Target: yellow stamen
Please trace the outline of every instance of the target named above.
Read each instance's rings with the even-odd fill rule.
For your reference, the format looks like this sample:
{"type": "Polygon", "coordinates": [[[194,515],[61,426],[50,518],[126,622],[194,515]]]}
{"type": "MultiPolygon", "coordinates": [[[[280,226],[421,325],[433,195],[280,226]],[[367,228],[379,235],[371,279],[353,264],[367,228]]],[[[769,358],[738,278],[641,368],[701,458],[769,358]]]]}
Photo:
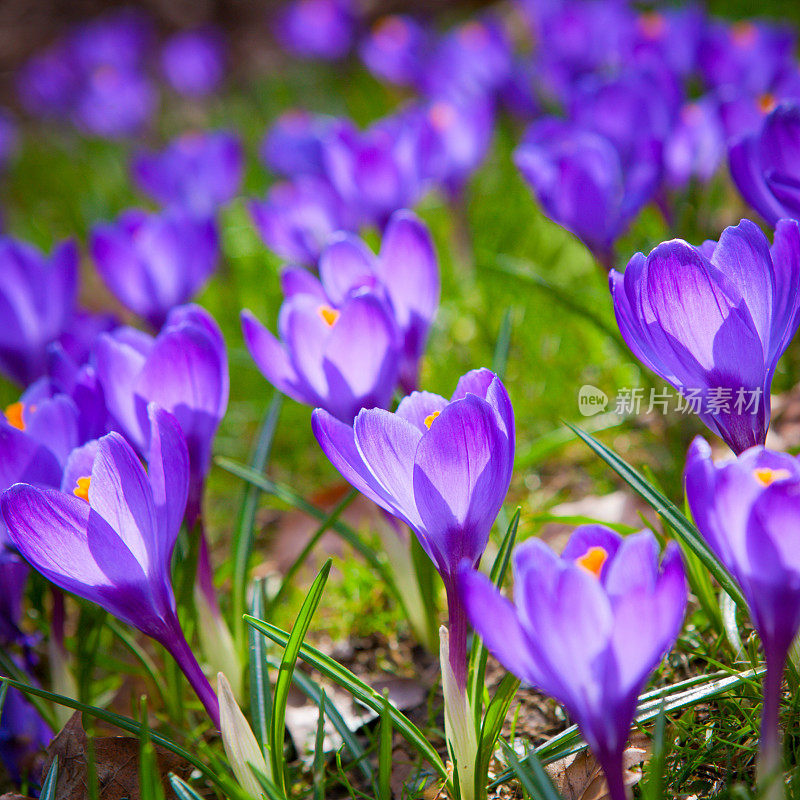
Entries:
{"type": "Polygon", "coordinates": [[[376,34],[394,37],[398,45],[405,44],[409,36],[408,26],[402,18],[392,15],[383,18],[377,22],[374,28],[376,34]]]}
{"type": "Polygon", "coordinates": [[[751,21],[740,21],[733,24],[731,29],[733,42],[740,47],[748,47],[753,45],[758,37],[758,29],[751,21]]]}
{"type": "Polygon", "coordinates": [[[339,311],[327,305],[321,305],[317,310],[324,322],[331,328],[337,321],[340,315],[339,311]]]}
{"type": "Polygon", "coordinates": [[[777,98],[771,93],[768,92],[761,95],[758,99],[757,103],[760,111],[765,114],[771,112],[777,106],[777,98]]]}
{"type": "Polygon", "coordinates": [[[639,20],[640,28],[645,36],[650,39],[657,39],[661,37],[665,31],[666,27],[666,21],[663,15],[657,12],[646,12],[640,16],[639,20]]]}
{"type": "Polygon", "coordinates": [[[604,564],[608,557],[608,553],[603,547],[597,546],[591,546],[584,555],[575,560],[577,564],[591,573],[596,577],[599,578],[604,564]]]}
{"type": "Polygon", "coordinates": [[[21,402],[15,402],[6,407],[5,412],[5,417],[10,425],[22,431],[24,431],[26,427],[23,416],[24,410],[24,404],[21,402]]]}
{"type": "Polygon", "coordinates": [[[791,477],[791,473],[786,469],[773,469],[764,467],[766,468],[758,468],[753,471],[754,476],[764,487],[769,486],[776,481],[786,479],[791,477]]]}
{"type": "Polygon", "coordinates": [[[456,120],[456,114],[453,106],[446,102],[440,101],[433,104],[429,111],[429,119],[437,131],[444,131],[451,127],[456,120]]]}
{"type": "Polygon", "coordinates": [[[77,478],[76,485],[73,492],[75,496],[88,502],[88,496],[91,480],[89,476],[77,478]]]}
{"type": "Polygon", "coordinates": [[[429,430],[431,426],[436,418],[440,415],[440,411],[435,411],[428,415],[424,419],[424,424],[429,430]]]}

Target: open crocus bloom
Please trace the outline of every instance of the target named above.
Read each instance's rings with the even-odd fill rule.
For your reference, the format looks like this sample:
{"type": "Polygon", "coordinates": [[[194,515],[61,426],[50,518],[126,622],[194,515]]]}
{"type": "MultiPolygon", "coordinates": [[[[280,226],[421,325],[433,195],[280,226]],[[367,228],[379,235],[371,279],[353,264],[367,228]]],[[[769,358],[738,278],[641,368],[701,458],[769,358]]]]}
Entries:
{"type": "Polygon", "coordinates": [[[636,357],[690,400],[696,401],[696,411],[709,428],[722,437],[736,454],[765,440],[770,418],[770,389],[776,365],[798,327],[800,264],[800,227],[792,220],[779,221],[772,247],[756,224],[744,219],[738,226],[726,228],[719,240],[694,247],[679,239],[662,243],[647,256],[638,253],[632,257],[624,274],[611,271],[610,286],[620,332],[636,357]]]}
{"type": "Polygon", "coordinates": [[[147,472],[132,448],[119,433],[113,432],[73,452],[64,471],[61,491],[19,482],[2,494],[0,508],[11,540],[25,560],[54,584],[96,604],[161,643],[174,656],[205,705],[215,725],[219,722],[216,697],[204,676],[184,636],[178,620],[171,578],[171,557],[184,514],[189,486],[189,461],[185,441],[175,418],[151,403],[148,409],[150,427],[147,472]]]}
{"type": "Polygon", "coordinates": [[[624,538],[601,525],[588,525],[577,528],[560,558],[540,540],[534,538],[517,547],[514,554],[514,604],[504,598],[487,577],[465,565],[459,571],[459,585],[470,621],[488,648],[508,670],[558,700],[568,710],[604,770],[612,800],[626,800],[622,771],[622,755],[635,713],[638,696],[649,675],[675,641],[684,619],[688,590],[677,545],[669,545],[659,567],[658,544],[648,530],[624,538]]]}

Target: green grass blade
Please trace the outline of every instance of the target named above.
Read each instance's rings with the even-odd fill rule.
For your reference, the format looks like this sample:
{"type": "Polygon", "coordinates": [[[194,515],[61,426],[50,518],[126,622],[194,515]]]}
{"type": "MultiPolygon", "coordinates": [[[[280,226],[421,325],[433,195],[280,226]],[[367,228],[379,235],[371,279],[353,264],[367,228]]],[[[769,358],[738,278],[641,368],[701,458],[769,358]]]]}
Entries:
{"type": "Polygon", "coordinates": [[[378,773],[378,800],[392,800],[391,784],[392,752],[393,729],[392,725],[391,710],[388,694],[388,690],[384,690],[384,700],[380,716],[380,729],[378,762],[379,766],[378,773]]]}
{"type": "MultiPolygon", "coordinates": [[[[483,709],[483,694],[488,653],[481,638],[474,636],[470,657],[468,694],[472,702],[475,715],[476,729],[480,729],[483,709]]],[[[501,588],[505,578],[516,538],[521,511],[518,506],[510,522],[499,551],[492,566],[490,577],[495,586],[501,588]]]]}
{"type": "MultiPolygon", "coordinates": [[[[269,727],[273,711],[272,689],[268,669],[268,658],[265,638],[248,625],[249,653],[250,703],[251,719],[255,736],[261,747],[265,760],[269,760],[269,727]]],[[[264,600],[264,588],[263,579],[255,583],[251,611],[252,615],[259,618],[263,616],[264,600]]]]}
{"type": "Polygon", "coordinates": [[[520,680],[510,674],[506,674],[501,681],[487,709],[480,731],[477,760],[475,774],[475,797],[479,800],[484,800],[488,797],[487,786],[488,771],[498,737],[512,701],[520,685],[520,680]]]}
{"type": "Polygon", "coordinates": [[[510,773],[517,778],[532,800],[562,800],[562,799],[534,751],[529,750],[525,759],[520,760],[515,751],[506,743],[502,742],[504,751],[510,767],[510,773]]]}
{"type": "MultiPolygon", "coordinates": [[[[375,778],[373,769],[360,743],[348,726],[343,716],[329,697],[325,697],[325,709],[328,717],[366,779],[373,784],[375,778]]],[[[302,692],[313,702],[319,706],[324,690],[306,674],[300,671],[295,671],[293,675],[293,681],[302,692]]],[[[265,639],[255,628],[251,628],[256,636],[265,639]]]]}
{"type": "Polygon", "coordinates": [[[273,612],[285,595],[289,588],[293,586],[294,578],[310,554],[321,538],[336,522],[344,511],[358,495],[357,490],[351,490],[325,519],[321,523],[297,557],[286,572],[278,590],[269,602],[265,613],[257,616],[270,618],[273,612]]]}
{"type": "Polygon", "coordinates": [[[695,526],[685,517],[675,505],[618,455],[593,437],[567,421],[565,424],[570,428],[598,455],[643,499],[652,506],[683,544],[692,551],[723,588],[743,610],[747,611],[747,605],[739,589],[726,569],[706,543],[695,526]]]}
{"type": "Polygon", "coordinates": [[[197,792],[178,776],[170,772],[169,777],[170,785],[179,800],[204,800],[197,792]]]}
{"type": "MultiPolygon", "coordinates": [[[[377,713],[381,713],[383,697],[351,672],[333,659],[307,644],[302,644],[299,655],[304,661],[347,690],[357,700],[377,713]]],[[[447,770],[437,752],[427,740],[417,726],[392,705],[390,709],[394,726],[434,769],[440,778],[449,782],[447,770]]],[[[270,623],[247,616],[246,621],[266,636],[281,646],[286,646],[290,635],[270,623]]]]}
{"type": "Polygon", "coordinates": [[[507,365],[511,339],[512,325],[512,308],[508,307],[505,312],[502,319],[494,352],[492,362],[492,371],[502,380],[504,377],[507,365]]]}
{"type": "MultiPolygon", "coordinates": [[[[78,711],[105,722],[138,737],[142,730],[142,725],[134,720],[100,708],[87,705],[78,701],[5,676],[0,676],[0,681],[29,695],[44,699],[78,711]]],[[[220,788],[224,788],[218,776],[212,771],[198,758],[190,752],[169,739],[152,731],[150,735],[154,742],[184,759],[197,769],[208,779],[220,788]]]]}
{"type": "Polygon", "coordinates": [[[56,791],[58,780],[59,758],[56,753],[48,770],[47,775],[42,785],[40,796],[40,800],[55,800],[56,796],[56,791]]]}
{"type": "Polygon", "coordinates": [[[282,794],[286,794],[284,767],[285,714],[292,677],[299,652],[313,616],[319,604],[333,562],[330,558],[320,571],[312,585],[301,607],[285,647],[275,686],[273,709],[270,727],[270,752],[274,784],[282,794]]]}
{"type": "Polygon", "coordinates": [[[313,762],[313,774],[314,800],[325,800],[326,781],[325,776],[324,737],[324,724],[326,712],[326,696],[324,690],[321,689],[318,704],[318,715],[313,762]]]}
{"type": "Polygon", "coordinates": [[[2,718],[3,710],[8,692],[8,684],[4,683],[0,687],[0,723],[2,722],[2,718]]]}
{"type": "MultiPolygon", "coordinates": [[[[232,622],[235,640],[243,646],[245,630],[242,617],[245,612],[250,558],[253,549],[255,521],[260,493],[259,487],[248,481],[244,489],[232,546],[233,558],[233,569],[231,607],[232,622]]],[[[278,421],[282,404],[282,395],[276,391],[263,420],[250,464],[250,469],[257,474],[263,473],[269,458],[271,447],[278,421]]]]}

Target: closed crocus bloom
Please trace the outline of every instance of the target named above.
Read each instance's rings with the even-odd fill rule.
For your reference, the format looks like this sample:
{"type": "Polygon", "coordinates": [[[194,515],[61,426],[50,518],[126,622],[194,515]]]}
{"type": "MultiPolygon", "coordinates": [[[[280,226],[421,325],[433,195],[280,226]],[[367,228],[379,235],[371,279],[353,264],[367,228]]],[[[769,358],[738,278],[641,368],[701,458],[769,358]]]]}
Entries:
{"type": "Polygon", "coordinates": [[[720,116],[719,104],[714,97],[706,96],[695,101],[687,103],[680,109],[677,122],[667,139],[664,151],[665,181],[673,188],[683,188],[694,177],[706,183],[719,168],[725,156],[725,133],[720,116]]]}
{"type": "Polygon", "coordinates": [[[360,411],[351,427],[320,408],[312,414],[312,427],[321,448],[347,481],[382,508],[410,526],[441,575],[447,591],[450,616],[450,661],[459,687],[463,690],[466,678],[466,622],[455,585],[457,568],[463,559],[477,567],[487,544],[489,534],[509,487],[512,472],[515,442],[513,409],[502,382],[490,370],[478,369],[463,375],[450,401],[429,392],[415,392],[403,399],[394,413],[379,408],[360,411]]]}
{"type": "Polygon", "coordinates": [[[698,248],[678,239],[660,244],[646,257],[639,252],[632,257],[624,274],[611,271],[610,286],[620,332],[636,357],[685,396],[706,425],[737,453],[764,442],[770,419],[770,388],[776,365],[797,329],[800,273],[800,227],[792,220],[778,222],[772,247],[756,224],[743,219],[738,226],[726,228],[718,243],[708,242],[698,248]]]}
{"type": "Polygon", "coordinates": [[[212,218],[200,218],[180,208],[170,208],[156,214],[138,210],[125,211],[115,223],[96,225],[91,234],[91,253],[100,274],[107,286],[122,304],[142,317],[155,329],[161,328],[171,308],[187,302],[199,291],[215,269],[219,258],[219,246],[217,229],[212,218]]]}
{"type": "Polygon", "coordinates": [[[778,106],[764,118],[760,130],[737,140],[729,147],[729,162],[732,177],[745,200],[772,225],[782,218],[800,219],[800,103],[786,103],[778,106]]]}
{"type": "Polygon", "coordinates": [[[774,779],[774,793],[768,792],[767,797],[783,797],[782,780],[775,775],[781,764],[779,721],[782,674],[789,649],[800,628],[800,464],[797,458],[758,447],[747,450],[736,459],[714,465],[708,443],[697,437],[689,450],[685,473],[686,496],[697,527],[717,556],[737,581],[747,602],[753,624],[760,637],[766,661],[761,739],[761,779],[774,779]]]}
{"type": "Polygon", "coordinates": [[[655,193],[660,175],[661,147],[656,141],[641,142],[639,157],[633,158],[631,168],[624,170],[620,155],[610,140],[599,134],[564,120],[550,118],[536,122],[529,129],[514,155],[515,162],[548,216],[581,239],[606,267],[613,266],[613,248],[616,240],[625,230],[630,222],[655,193]]]}
{"type": "Polygon", "coordinates": [[[222,333],[211,315],[199,306],[189,305],[174,309],[156,338],[127,327],[99,337],[96,347],[97,376],[104,390],[108,411],[115,424],[144,456],[147,452],[150,430],[147,412],[148,404],[154,403],[174,415],[185,437],[190,462],[190,487],[187,516],[190,525],[194,523],[199,511],[205,477],[210,466],[213,438],[227,407],[229,388],[227,357],[222,333]]]}
{"type": "Polygon", "coordinates": [[[424,61],[430,38],[427,30],[412,17],[405,15],[388,15],[379,19],[360,45],[360,56],[367,67],[378,79],[401,85],[418,85],[421,79],[424,61]]]}
{"type": "Polygon", "coordinates": [[[49,259],[31,245],[8,237],[0,237],[0,373],[25,386],[45,374],[47,363],[47,345],[61,336],[70,324],[75,308],[78,274],[78,253],[75,244],[69,241],[58,245],[49,259]]]}
{"type": "Polygon", "coordinates": [[[645,531],[623,538],[609,529],[596,525],[577,527],[560,558],[540,540],[534,538],[517,547],[514,554],[514,604],[504,598],[487,577],[464,565],[459,574],[460,588],[470,621],[491,653],[513,674],[555,698],[567,709],[604,771],[612,800],[626,800],[622,756],[636,711],[637,699],[648,678],[675,641],[683,622],[687,600],[687,587],[678,547],[670,543],[659,566],[658,546],[652,533],[645,531]]]}
{"type": "Polygon", "coordinates": [[[213,28],[201,28],[201,29],[182,31],[171,36],[164,45],[161,54],[161,67],[167,82],[179,93],[192,97],[201,97],[209,94],[217,88],[223,78],[225,62],[225,43],[221,31],[213,28]]]}
{"type": "Polygon", "coordinates": [[[189,486],[189,457],[180,427],[172,416],[152,404],[147,410],[150,426],[147,472],[129,443],[116,431],[72,453],[63,478],[61,491],[18,482],[0,497],[0,508],[13,544],[32,567],[62,589],[90,601],[160,642],[175,658],[205,706],[215,725],[219,725],[218,701],[185,639],[178,620],[171,579],[171,556],[183,517],[189,486]]]}
{"type": "Polygon", "coordinates": [[[224,131],[187,133],[173,140],[166,148],[159,152],[142,152],[135,157],[131,166],[132,176],[140,188],[154,199],[165,205],[178,205],[202,215],[214,213],[218,207],[230,201],[239,190],[243,172],[243,154],[240,139],[235,135],[224,131]]]}
{"type": "Polygon", "coordinates": [[[325,409],[335,417],[349,424],[361,408],[388,407],[397,383],[401,357],[402,339],[391,307],[381,291],[374,291],[365,286],[353,293],[346,291],[351,284],[329,286],[330,292],[308,272],[298,269],[285,271],[283,280],[286,299],[281,307],[278,324],[281,342],[247,310],[242,311],[241,319],[245,342],[257,366],[274,387],[299,402],[325,409]]]}
{"type": "Polygon", "coordinates": [[[320,284],[313,276],[291,271],[285,273],[284,287],[292,291],[301,277],[303,290],[313,290],[322,299],[328,297],[336,305],[365,289],[383,292],[390,304],[402,338],[402,362],[400,368],[400,384],[405,393],[413,391],[417,386],[420,359],[423,354],[430,326],[438,308],[440,291],[439,269],[431,237],[426,226],[412,211],[400,210],[392,215],[386,227],[379,256],[375,257],[363,241],[354,235],[342,233],[334,235],[319,258],[320,284]]]}
{"type": "Polygon", "coordinates": [[[290,52],[300,56],[333,60],[344,57],[350,49],[354,35],[355,15],[352,0],[291,0],[280,11],[274,25],[276,37],[283,48],[290,52]]]}
{"type": "Polygon", "coordinates": [[[324,245],[335,231],[349,228],[343,217],[340,201],[328,181],[311,176],[302,176],[293,182],[276,184],[269,191],[265,201],[254,200],[250,204],[250,211],[259,235],[267,247],[281,257],[294,263],[305,265],[316,265],[324,245]]]}

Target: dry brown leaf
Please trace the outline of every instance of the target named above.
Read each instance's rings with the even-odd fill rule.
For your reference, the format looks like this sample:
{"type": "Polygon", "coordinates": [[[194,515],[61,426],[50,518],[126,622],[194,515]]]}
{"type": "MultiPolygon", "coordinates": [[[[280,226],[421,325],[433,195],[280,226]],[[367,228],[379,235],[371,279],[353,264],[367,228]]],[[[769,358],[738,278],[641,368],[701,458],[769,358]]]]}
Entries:
{"type": "MultiPolygon", "coordinates": [[[[584,750],[546,766],[547,771],[553,781],[563,800],[607,800],[608,795],[607,785],[600,766],[590,751],[584,750]]],[[[638,734],[632,737],[631,745],[623,753],[624,781],[626,786],[633,786],[641,779],[641,771],[632,769],[644,763],[650,758],[649,739],[645,736],[638,734]]]]}
{"type": "MultiPolygon", "coordinates": [[[[139,759],[140,743],[138,739],[127,737],[96,737],[94,741],[94,756],[100,800],[139,800],[139,759]]],[[[46,774],[55,756],[59,758],[58,780],[56,795],[60,800],[83,800],[87,795],[87,761],[86,756],[87,738],[82,726],[80,712],[76,712],[51,743],[47,750],[48,760],[42,774],[46,774]]],[[[170,771],[186,777],[191,770],[191,765],[170,752],[157,747],[156,752],[160,774],[165,777],[170,771]]],[[[176,797],[165,779],[164,786],[167,797],[176,797]]]]}

